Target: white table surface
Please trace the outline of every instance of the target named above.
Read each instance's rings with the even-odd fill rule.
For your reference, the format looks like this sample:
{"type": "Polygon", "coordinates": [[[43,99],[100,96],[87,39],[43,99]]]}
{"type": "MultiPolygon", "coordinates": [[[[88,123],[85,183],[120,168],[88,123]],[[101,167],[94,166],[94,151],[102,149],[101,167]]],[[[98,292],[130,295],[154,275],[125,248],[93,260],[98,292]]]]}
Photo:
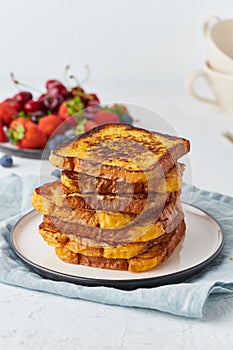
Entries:
{"type": "MultiPolygon", "coordinates": [[[[74,300],[0,284],[0,349],[31,349],[70,349],[156,349],[229,349],[233,348],[233,298],[224,298],[223,303],[211,302],[207,308],[207,312],[203,320],[188,319],[154,311],[103,305],[81,300],[74,300]]],[[[92,88],[105,97],[104,102],[119,101],[134,103],[156,110],[162,113],[179,134],[191,140],[192,146],[191,159],[194,184],[199,187],[233,196],[233,184],[232,180],[233,168],[233,144],[222,137],[222,131],[233,131],[233,117],[225,114],[217,108],[200,103],[191,98],[179,82],[158,83],[146,82],[108,82],[98,81],[92,88]]],[[[14,169],[1,169],[0,177],[5,176],[13,171],[21,175],[40,172],[40,161],[23,159],[14,157],[14,169]]],[[[151,128],[156,129],[152,119],[151,128]]],[[[140,117],[140,126],[144,120],[140,117]]]]}

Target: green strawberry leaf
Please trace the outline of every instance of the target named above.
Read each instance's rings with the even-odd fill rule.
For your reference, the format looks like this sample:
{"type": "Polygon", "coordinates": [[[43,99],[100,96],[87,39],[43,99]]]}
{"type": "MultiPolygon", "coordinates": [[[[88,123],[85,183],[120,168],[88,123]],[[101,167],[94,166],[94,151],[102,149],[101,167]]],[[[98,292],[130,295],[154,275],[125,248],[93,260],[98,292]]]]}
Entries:
{"type": "Polygon", "coordinates": [[[31,120],[31,116],[27,114],[23,111],[20,111],[18,114],[18,116],[26,119],[31,120]]]}
{"type": "Polygon", "coordinates": [[[75,103],[79,103],[82,102],[80,97],[79,96],[75,96],[74,99],[75,103]]]}
{"type": "Polygon", "coordinates": [[[68,101],[66,105],[68,106],[66,107],[74,107],[76,103],[74,99],[73,99],[69,101],[68,101]]]}
{"type": "Polygon", "coordinates": [[[18,135],[18,139],[21,140],[24,138],[25,130],[25,129],[23,125],[19,125],[18,129],[17,127],[18,135]]]}
{"type": "Polygon", "coordinates": [[[68,115],[73,115],[74,113],[74,109],[70,107],[68,107],[67,112],[68,115]]]}
{"type": "Polygon", "coordinates": [[[9,129],[7,133],[8,138],[12,141],[14,145],[18,143],[17,142],[23,139],[25,135],[25,129],[23,125],[19,125],[18,124],[17,129],[9,129]]]}

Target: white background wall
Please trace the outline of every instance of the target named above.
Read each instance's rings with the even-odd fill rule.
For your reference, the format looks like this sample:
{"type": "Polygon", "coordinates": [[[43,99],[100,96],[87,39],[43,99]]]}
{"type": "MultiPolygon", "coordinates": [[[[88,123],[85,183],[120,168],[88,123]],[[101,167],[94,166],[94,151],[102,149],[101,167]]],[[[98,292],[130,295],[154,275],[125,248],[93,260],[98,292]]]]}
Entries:
{"type": "Polygon", "coordinates": [[[197,0],[193,1],[181,0],[117,0],[113,1],[105,0],[42,0],[38,1],[24,0],[0,0],[0,69],[1,91],[12,89],[8,75],[10,71],[14,71],[18,78],[41,86],[48,77],[61,77],[64,66],[69,62],[72,66],[74,71],[80,76],[84,76],[84,66],[87,62],[91,68],[93,81],[97,79],[121,79],[148,80],[152,81],[178,79],[184,80],[188,72],[194,67],[200,66],[204,59],[204,42],[201,31],[202,22],[212,14],[216,14],[224,18],[233,16],[233,0],[197,0]]]}
{"type": "MultiPolygon", "coordinates": [[[[87,62],[91,68],[91,79],[84,87],[90,92],[97,92],[103,103],[112,102],[120,102],[137,104],[160,112],[168,123],[176,129],[177,133],[191,140],[192,150],[190,156],[193,174],[193,183],[198,186],[207,189],[233,195],[232,180],[233,165],[232,160],[232,144],[221,135],[226,131],[233,131],[233,117],[224,113],[220,108],[196,101],[183,87],[189,71],[202,67],[205,60],[205,44],[201,29],[203,21],[214,14],[224,18],[233,17],[233,0],[158,0],[154,1],[150,0],[42,0],[38,1],[26,0],[0,0],[0,99],[12,96],[16,91],[9,78],[9,72],[14,71],[17,78],[39,88],[43,88],[47,78],[62,78],[64,66],[68,63],[72,65],[72,71],[82,78],[85,74],[84,66],[87,62]]],[[[140,126],[151,129],[160,130],[161,124],[157,123],[156,118],[147,118],[144,112],[139,115],[140,126]]],[[[205,95],[210,92],[206,84],[200,82],[196,85],[205,95]]],[[[13,171],[22,171],[22,164],[13,171]]]]}

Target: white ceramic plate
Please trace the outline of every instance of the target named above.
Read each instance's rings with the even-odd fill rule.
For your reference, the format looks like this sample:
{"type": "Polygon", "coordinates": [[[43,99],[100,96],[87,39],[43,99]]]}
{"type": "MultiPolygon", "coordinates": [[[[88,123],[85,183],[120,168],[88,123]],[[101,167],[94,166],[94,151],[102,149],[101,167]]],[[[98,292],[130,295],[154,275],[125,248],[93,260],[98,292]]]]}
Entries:
{"type": "Polygon", "coordinates": [[[133,273],[126,271],[116,271],[69,264],[62,261],[55,255],[54,248],[47,245],[38,233],[38,227],[42,220],[42,215],[35,211],[31,212],[22,218],[14,227],[11,234],[11,241],[12,247],[15,252],[23,261],[40,274],[54,279],[87,285],[99,285],[110,286],[123,289],[134,289],[140,287],[151,287],[165,284],[176,283],[192,277],[198,273],[212,261],[220,252],[223,246],[223,233],[218,223],[208,214],[197,208],[183,204],[185,215],[185,219],[187,227],[185,239],[176,249],[172,256],[159,266],[154,269],[147,272],[139,273],[133,273]]]}

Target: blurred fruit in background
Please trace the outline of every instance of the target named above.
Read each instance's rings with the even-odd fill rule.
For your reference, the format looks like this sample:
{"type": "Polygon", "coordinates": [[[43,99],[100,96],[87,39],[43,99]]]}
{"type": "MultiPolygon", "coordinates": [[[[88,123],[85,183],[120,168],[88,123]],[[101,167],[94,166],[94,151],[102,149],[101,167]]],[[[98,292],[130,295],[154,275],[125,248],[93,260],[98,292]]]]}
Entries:
{"type": "MultiPolygon", "coordinates": [[[[21,91],[0,103],[0,142],[5,142],[9,141],[20,148],[43,149],[48,141],[51,142],[49,147],[54,146],[57,142],[59,134],[63,135],[63,141],[83,133],[93,128],[106,123],[120,123],[133,124],[134,120],[129,114],[127,108],[121,104],[115,104],[111,106],[101,106],[99,97],[94,93],[87,93],[75,76],[70,75],[73,86],[68,88],[69,84],[64,84],[60,81],[56,79],[48,79],[45,85],[45,90],[43,93],[39,92],[39,97],[35,98],[31,92],[26,90],[21,91]],[[52,137],[55,141],[48,140],[52,137]]],[[[33,90],[33,88],[21,83],[11,73],[11,77],[15,85],[25,87],[29,90],[33,90]]],[[[66,73],[68,72],[69,66],[66,66],[66,73]]]]}

